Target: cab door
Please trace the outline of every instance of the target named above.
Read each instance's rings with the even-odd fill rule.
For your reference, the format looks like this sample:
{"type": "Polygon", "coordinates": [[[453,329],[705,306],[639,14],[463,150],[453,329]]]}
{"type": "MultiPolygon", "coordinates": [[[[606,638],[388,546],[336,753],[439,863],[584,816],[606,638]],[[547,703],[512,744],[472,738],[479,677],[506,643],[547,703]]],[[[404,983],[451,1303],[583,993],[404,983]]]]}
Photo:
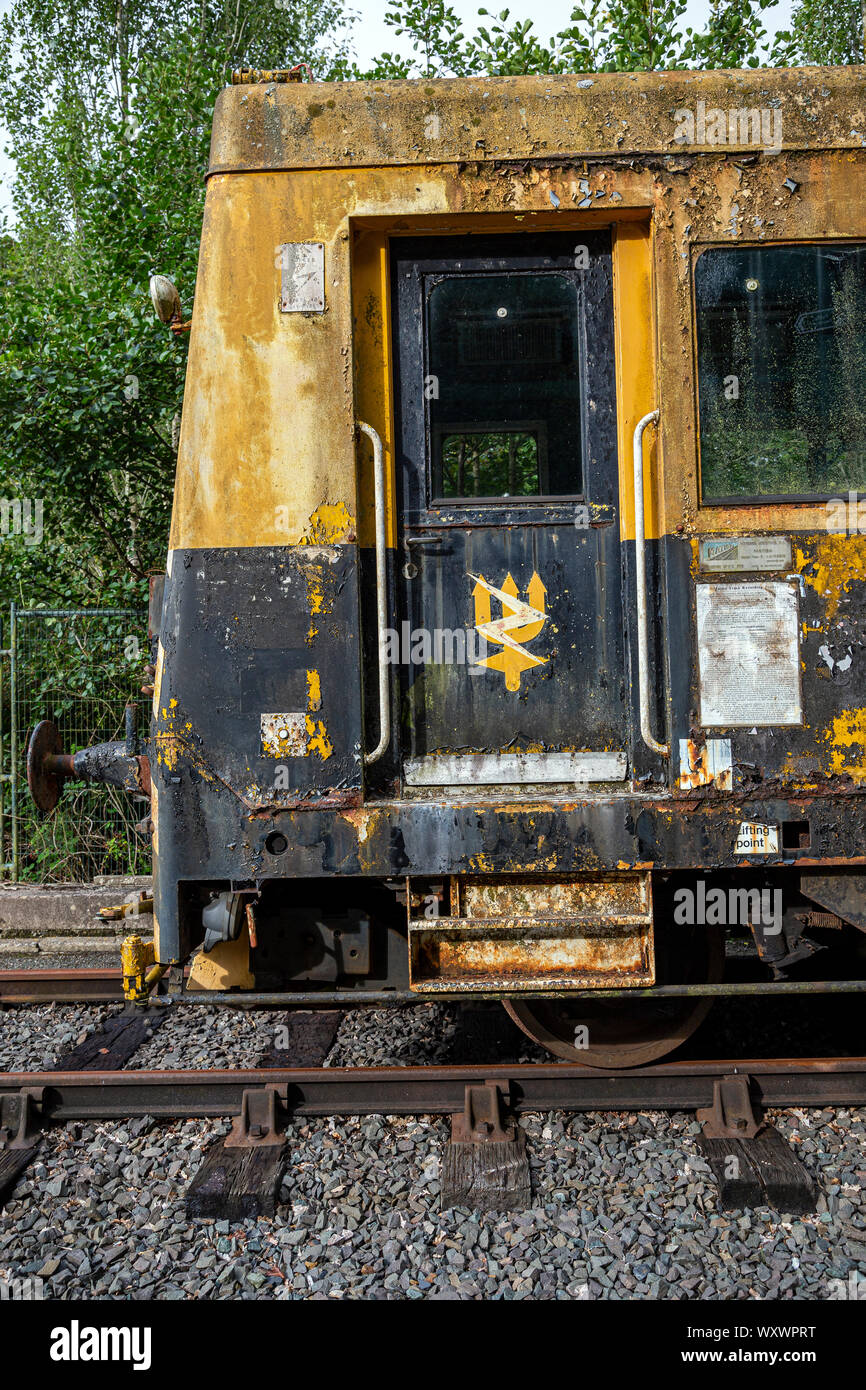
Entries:
{"type": "Polygon", "coordinates": [[[628,714],[622,571],[619,533],[610,233],[597,231],[568,234],[398,240],[392,243],[392,291],[397,429],[399,650],[402,774],[407,786],[618,783],[628,774],[628,714]]]}

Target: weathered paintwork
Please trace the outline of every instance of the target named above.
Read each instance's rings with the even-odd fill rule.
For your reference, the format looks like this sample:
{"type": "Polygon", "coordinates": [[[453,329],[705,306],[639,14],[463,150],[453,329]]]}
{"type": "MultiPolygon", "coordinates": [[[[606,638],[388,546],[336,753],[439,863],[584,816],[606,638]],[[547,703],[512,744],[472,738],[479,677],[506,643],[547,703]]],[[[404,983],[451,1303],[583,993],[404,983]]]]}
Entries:
{"type": "MultiPolygon", "coordinates": [[[[564,160],[591,155],[623,156],[680,153],[673,111],[705,101],[707,108],[780,108],[783,150],[849,148],[863,145],[866,105],[861,68],[796,68],[777,70],[689,72],[677,71],[370,82],[351,84],[280,85],[265,81],[227,88],[220,93],[215,111],[210,160],[211,171],[407,166],[439,163],[564,160]]],[[[749,139],[735,139],[730,147],[739,153],[755,149],[749,139]]],[[[694,147],[703,152],[714,150],[707,141],[694,147]]]]}
{"type": "Polygon", "coordinates": [[[622,986],[636,987],[655,982],[651,879],[648,870],[574,876],[566,881],[546,878],[452,878],[450,917],[429,917],[430,896],[419,900],[423,915],[413,911],[415,895],[411,895],[409,917],[410,976],[412,988],[420,993],[467,993],[499,988],[529,991],[590,987],[615,981],[622,986]]]}
{"type": "Polygon", "coordinates": [[[863,865],[866,698],[862,667],[866,542],[859,536],[827,535],[824,505],[807,501],[710,506],[700,504],[692,285],[694,261],[710,245],[866,238],[866,77],[862,68],[723,73],[630,74],[367,84],[252,84],[226,89],[216,108],[155,688],[154,820],[159,960],[179,959],[195,941],[197,900],[188,884],[298,877],[574,873],[591,869],[733,866],[740,821],[810,826],[808,845],[782,843],[772,862],[863,865]],[[402,560],[396,495],[390,243],[397,238],[609,228],[613,282],[613,346],[630,778],[619,793],[407,793],[394,755],[364,777],[361,753],[376,742],[372,462],[354,421],[364,419],[383,437],[392,571],[402,560]],[[800,602],[803,727],[705,731],[699,726],[693,625],[698,542],[709,535],[791,536],[800,602]],[[660,429],[647,438],[644,479],[654,692],[653,724],[671,744],[670,765],[640,744],[635,689],[632,434],[638,419],[659,403],[660,429]],[[782,146],[771,154],[737,139],[725,146],[675,144],[675,111],[700,101],[723,108],[771,108],[782,113],[782,146]],[[281,246],[300,241],[324,245],[325,307],[322,313],[281,313],[281,246]],[[731,777],[707,777],[706,737],[732,738],[731,777]],[[680,741],[689,743],[692,774],[678,786],[680,741]],[[277,715],[297,715],[283,749],[277,715]],[[276,832],[288,843],[277,855],[267,847],[276,832]],[[285,750],[285,786],[273,776],[285,750]]]}

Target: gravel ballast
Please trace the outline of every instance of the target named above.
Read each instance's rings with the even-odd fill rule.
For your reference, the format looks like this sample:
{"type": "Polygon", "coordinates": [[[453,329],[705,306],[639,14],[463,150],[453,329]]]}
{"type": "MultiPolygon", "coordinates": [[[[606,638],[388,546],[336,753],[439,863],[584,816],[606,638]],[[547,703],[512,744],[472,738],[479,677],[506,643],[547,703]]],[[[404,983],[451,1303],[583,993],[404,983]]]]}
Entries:
{"type": "Polygon", "coordinates": [[[48,1004],[0,1009],[0,1071],[38,1071],[50,1067],[123,1006],[115,1004],[48,1004]]]}
{"type": "MultiPolygon", "coordinates": [[[[535,1204],[529,1211],[480,1215],[461,1208],[440,1211],[438,1174],[450,1127],[445,1117],[372,1117],[299,1121],[287,1130],[288,1160],[277,1217],[238,1224],[186,1220],[183,1196],[208,1144],[228,1131],[227,1121],[156,1122],[151,1119],[60,1126],[46,1134],[38,1158],[21,1177],[0,1219],[0,1279],[39,1277],[51,1298],[691,1299],[831,1299],[866,1281],[866,1110],[835,1108],[779,1112],[775,1120],[817,1182],[822,1195],[816,1214],[799,1218],[761,1208],[740,1213],[718,1212],[715,1184],[695,1146],[698,1124],[684,1113],[524,1115],[535,1204]]],[[[177,1008],[134,1059],[136,1066],[252,1065],[275,1040],[278,1015],[195,1006],[177,1008]]],[[[409,1010],[356,1010],[344,1018],[328,1062],[337,1065],[454,1061],[460,1044],[458,1011],[442,1005],[409,1010]]],[[[4,1012],[2,1064],[30,1068],[68,1048],[107,1011],[104,1006],[55,1006],[4,1012]]]]}
{"type": "Polygon", "coordinates": [[[717,1213],[714,1186],[694,1148],[695,1121],[684,1114],[529,1116],[522,1121],[529,1147],[535,1205],[526,1212],[478,1215],[464,1209],[439,1210],[439,1169],[449,1127],[443,1118],[385,1117],[309,1121],[288,1130],[290,1161],[276,1218],[238,1224],[186,1220],[182,1196],[207,1144],[228,1129],[225,1123],[195,1121],[162,1126],[146,1118],[121,1124],[69,1125],[49,1133],[38,1160],[23,1177],[0,1220],[0,1278],[41,1277],[52,1298],[685,1298],[690,1299],[831,1298],[866,1274],[866,1214],[862,1199],[865,1112],[827,1111],[805,1117],[790,1111],[780,1122],[823,1190],[818,1214],[797,1219],[763,1208],[738,1214],[717,1213]]]}

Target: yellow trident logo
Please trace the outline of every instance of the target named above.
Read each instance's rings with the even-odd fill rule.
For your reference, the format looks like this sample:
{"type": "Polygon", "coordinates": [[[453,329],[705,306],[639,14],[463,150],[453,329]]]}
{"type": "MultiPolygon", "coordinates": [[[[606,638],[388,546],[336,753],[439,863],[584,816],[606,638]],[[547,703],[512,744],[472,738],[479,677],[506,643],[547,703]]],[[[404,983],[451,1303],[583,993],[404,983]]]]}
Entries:
{"type": "Polygon", "coordinates": [[[477,632],[488,641],[501,645],[503,650],[476,663],[504,673],[506,688],[510,691],[519,691],[521,673],[529,668],[546,663],[547,659],[538,657],[525,650],[521,643],[531,641],[540,633],[547,619],[545,608],[546,589],[538,574],[534,572],[526,590],[528,602],[520,599],[517,586],[509,571],[500,588],[493,586],[481,575],[468,575],[477,582],[472,590],[475,606],[475,624],[477,632]],[[491,622],[491,598],[498,599],[502,607],[502,617],[491,622]]]}

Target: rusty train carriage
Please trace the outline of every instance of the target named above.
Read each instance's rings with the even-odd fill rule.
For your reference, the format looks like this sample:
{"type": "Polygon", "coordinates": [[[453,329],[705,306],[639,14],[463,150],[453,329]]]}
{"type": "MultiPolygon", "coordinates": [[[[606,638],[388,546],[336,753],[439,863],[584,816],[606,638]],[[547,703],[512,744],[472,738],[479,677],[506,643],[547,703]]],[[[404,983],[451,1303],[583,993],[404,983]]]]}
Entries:
{"type": "Polygon", "coordinates": [[[830,467],[826,447],[796,424],[820,406],[783,375],[792,343],[807,365],[857,364],[845,346],[863,340],[866,275],[866,85],[862,68],[629,74],[314,85],[246,73],[221,93],[215,115],[153,703],[152,797],[157,963],[176,967],[197,951],[190,982],[200,987],[411,989],[422,999],[478,992],[503,998],[521,1025],[560,1055],[621,1065],[659,1055],[684,1037],[707,1011],[707,999],[591,1007],[568,990],[720,979],[720,932],[672,925],[672,885],[695,881],[784,889],[785,930],[775,943],[755,933],[764,959],[797,957],[805,923],[866,928],[866,696],[862,679],[866,540],[827,527],[827,498],[866,482],[866,436],[849,390],[851,455],[830,467]],[[778,148],[763,149],[748,118],[683,144],[681,113],[770,111],[782,134],[778,148]],[[739,427],[723,414],[732,362],[748,364],[739,427]],[[747,631],[767,658],[759,677],[737,661],[747,631]],[[756,421],[770,439],[764,468],[753,459],[756,421]],[[574,1053],[574,1024],[589,1019],[590,1050],[574,1053]]]}

